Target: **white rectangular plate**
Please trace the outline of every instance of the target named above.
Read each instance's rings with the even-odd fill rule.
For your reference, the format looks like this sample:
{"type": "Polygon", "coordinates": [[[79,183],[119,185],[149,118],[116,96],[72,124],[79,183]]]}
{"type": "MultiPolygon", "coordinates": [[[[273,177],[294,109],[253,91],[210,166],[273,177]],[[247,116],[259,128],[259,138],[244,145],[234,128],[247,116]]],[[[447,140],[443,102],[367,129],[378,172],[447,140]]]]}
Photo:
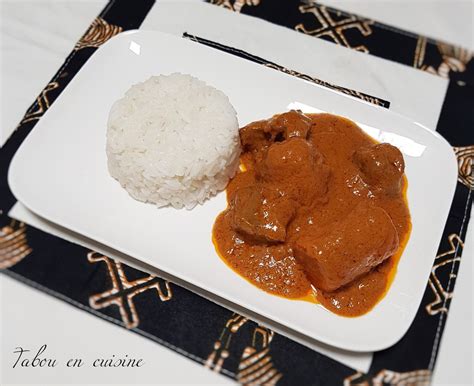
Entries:
{"type": "Polygon", "coordinates": [[[10,186],[16,197],[31,210],[49,220],[142,261],[218,296],[312,338],[337,347],[354,351],[376,351],[391,346],[402,337],[413,320],[421,300],[453,196],[457,174],[456,160],[449,144],[437,134],[397,114],[342,95],[285,74],[190,41],[162,33],[138,31],[120,34],[101,47],[88,61],[42,118],[15,155],[9,173],[10,186]],[[240,126],[287,110],[289,105],[300,106],[304,110],[325,111],[345,116],[357,122],[375,138],[398,146],[404,153],[409,184],[408,197],[413,226],[411,237],[399,264],[397,275],[386,297],[369,314],[356,318],[344,318],[331,313],[320,306],[270,295],[253,286],[229,269],[216,254],[210,237],[214,219],[226,206],[225,193],[220,194],[192,211],[159,208],[133,200],[107,172],[105,145],[106,123],[110,107],[132,84],[145,80],[151,75],[168,74],[174,72],[188,73],[201,79],[226,93],[237,112],[240,126]]]}

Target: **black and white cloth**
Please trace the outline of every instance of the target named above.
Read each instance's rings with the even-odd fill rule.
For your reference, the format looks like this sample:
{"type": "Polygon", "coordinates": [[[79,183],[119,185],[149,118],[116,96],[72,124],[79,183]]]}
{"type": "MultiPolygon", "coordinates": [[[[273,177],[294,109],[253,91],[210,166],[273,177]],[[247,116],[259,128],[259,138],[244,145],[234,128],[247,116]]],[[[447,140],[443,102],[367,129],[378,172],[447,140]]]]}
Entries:
{"type": "MultiPolygon", "coordinates": [[[[14,153],[45,112],[97,48],[117,33],[139,27],[154,4],[154,0],[112,0],[93,22],[59,70],[24,116],[17,129],[0,151],[0,264],[1,272],[152,340],[245,384],[311,385],[356,384],[423,384],[429,382],[435,364],[437,351],[451,300],[472,204],[474,143],[472,132],[474,125],[474,61],[472,53],[464,49],[416,35],[311,2],[291,0],[283,2],[224,0],[210,1],[233,12],[245,14],[339,45],[343,49],[351,49],[382,58],[449,79],[449,84],[437,124],[436,130],[450,142],[458,158],[459,172],[458,184],[442,239],[432,241],[439,244],[438,254],[415,320],[402,340],[385,351],[375,352],[369,372],[362,373],[276,333],[271,330],[215,304],[175,284],[144,272],[15,220],[7,215],[16,202],[8,186],[7,171],[14,153]]],[[[227,47],[219,43],[218,48],[299,76],[305,75],[262,57],[247,54],[238,47],[227,47]]],[[[374,102],[390,109],[390,101],[330,83],[325,85],[362,98],[372,98],[374,102]]],[[[204,44],[214,44],[207,39],[188,34],[183,38],[192,38],[204,44]]]]}

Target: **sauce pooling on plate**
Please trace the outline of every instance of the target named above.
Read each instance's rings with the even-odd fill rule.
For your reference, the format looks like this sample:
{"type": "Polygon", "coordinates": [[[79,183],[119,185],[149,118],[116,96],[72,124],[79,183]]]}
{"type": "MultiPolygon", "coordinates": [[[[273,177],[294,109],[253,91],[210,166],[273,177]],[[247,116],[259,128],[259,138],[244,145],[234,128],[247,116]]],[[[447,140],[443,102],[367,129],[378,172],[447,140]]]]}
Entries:
{"type": "Polygon", "coordinates": [[[240,129],[240,137],[243,149],[241,157],[242,170],[230,182],[227,188],[228,208],[217,217],[213,230],[213,239],[218,253],[232,269],[258,287],[270,293],[288,298],[309,300],[320,303],[331,311],[344,316],[358,316],[367,312],[382,298],[391,282],[399,258],[407,241],[411,227],[410,217],[406,199],[406,181],[403,156],[397,148],[385,143],[378,143],[366,134],[354,123],[344,118],[328,114],[303,114],[297,111],[291,111],[265,120],[254,122],[240,129]]]}

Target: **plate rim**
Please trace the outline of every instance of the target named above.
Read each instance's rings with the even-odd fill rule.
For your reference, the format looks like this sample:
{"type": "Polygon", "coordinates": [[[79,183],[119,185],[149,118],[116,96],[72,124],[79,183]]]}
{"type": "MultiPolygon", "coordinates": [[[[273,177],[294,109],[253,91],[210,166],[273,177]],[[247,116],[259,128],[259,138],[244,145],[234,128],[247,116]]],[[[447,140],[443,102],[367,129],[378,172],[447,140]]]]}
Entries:
{"type": "MultiPolygon", "coordinates": [[[[388,343],[382,345],[368,346],[358,349],[351,345],[345,346],[338,342],[332,342],[331,339],[311,336],[310,334],[286,325],[284,321],[278,320],[264,312],[255,310],[250,307],[240,305],[235,300],[215,293],[199,284],[187,279],[183,279],[179,273],[157,267],[157,264],[141,258],[133,257],[134,254],[127,251],[110,246],[105,240],[101,240],[77,229],[68,226],[67,228],[92,240],[94,240],[120,252],[130,256],[148,265],[150,265],[173,276],[179,277],[181,280],[223,299],[228,302],[235,304],[250,311],[273,321],[285,327],[323,343],[346,350],[356,352],[378,351],[394,345],[404,336],[416,317],[417,311],[419,309],[423,294],[421,294],[417,309],[410,318],[410,323],[406,323],[397,336],[388,343]]],[[[445,138],[435,131],[433,131],[401,114],[339,93],[336,94],[342,98],[349,98],[355,102],[370,105],[371,108],[378,109],[393,116],[405,121],[410,125],[416,125],[426,133],[434,137],[446,151],[446,156],[451,159],[453,166],[453,181],[450,196],[452,202],[455,190],[457,177],[457,161],[452,147],[445,138]]],[[[39,130],[32,130],[18,148],[11,162],[8,172],[8,184],[15,197],[34,213],[60,226],[63,226],[60,219],[56,219],[52,216],[44,215],[41,210],[37,211],[33,207],[18,191],[15,178],[14,179],[15,166],[18,162],[19,154],[21,154],[23,149],[31,138],[32,133],[37,133],[39,130]]],[[[112,38],[97,50],[93,55],[97,57],[99,52],[103,53],[106,49],[121,40],[128,41],[131,36],[152,34],[155,35],[165,35],[179,40],[182,39],[170,34],[154,31],[149,31],[133,30],[121,33],[112,38]]],[[[71,83],[80,79],[79,74],[90,63],[90,59],[72,80],[71,83]]],[[[48,110],[37,125],[42,125],[45,121],[44,117],[49,115],[50,110],[48,110]]],[[[288,74],[284,75],[303,81],[288,74]]],[[[222,55],[231,55],[226,53],[221,52],[222,55]]],[[[446,222],[449,210],[444,221],[446,222]]],[[[432,261],[436,258],[434,255],[432,261]]],[[[55,110],[53,107],[51,111],[55,110]]]]}

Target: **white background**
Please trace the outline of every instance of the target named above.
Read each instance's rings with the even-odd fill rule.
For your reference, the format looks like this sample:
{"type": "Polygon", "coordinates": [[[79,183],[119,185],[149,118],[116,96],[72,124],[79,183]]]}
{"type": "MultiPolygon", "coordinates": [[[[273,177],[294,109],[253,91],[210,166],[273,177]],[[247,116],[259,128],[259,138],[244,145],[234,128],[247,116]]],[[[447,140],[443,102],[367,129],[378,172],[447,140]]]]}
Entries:
{"type": "MultiPolygon", "coordinates": [[[[27,382],[43,384],[87,383],[92,377],[98,383],[131,384],[157,383],[162,384],[233,384],[229,380],[151,341],[135,335],[7,278],[0,275],[1,305],[0,383],[27,382]],[[58,368],[53,370],[23,369],[14,374],[9,370],[14,358],[12,351],[17,345],[34,350],[48,342],[50,355],[59,359],[76,356],[86,359],[121,354],[143,358],[147,364],[138,370],[69,369],[65,371],[58,368]],[[8,371],[8,378],[1,377],[8,371]]],[[[0,2],[1,9],[0,74],[1,89],[0,114],[0,138],[4,140],[14,128],[35,97],[54,74],[81,35],[106,2],[102,0],[68,1],[41,0],[35,1],[4,1],[0,2]]],[[[325,4],[373,18],[386,23],[457,43],[473,49],[473,3],[468,1],[368,1],[326,0],[325,4]]],[[[472,279],[473,231],[471,226],[456,286],[456,290],[442,343],[434,378],[435,384],[472,384],[472,279]]]]}

